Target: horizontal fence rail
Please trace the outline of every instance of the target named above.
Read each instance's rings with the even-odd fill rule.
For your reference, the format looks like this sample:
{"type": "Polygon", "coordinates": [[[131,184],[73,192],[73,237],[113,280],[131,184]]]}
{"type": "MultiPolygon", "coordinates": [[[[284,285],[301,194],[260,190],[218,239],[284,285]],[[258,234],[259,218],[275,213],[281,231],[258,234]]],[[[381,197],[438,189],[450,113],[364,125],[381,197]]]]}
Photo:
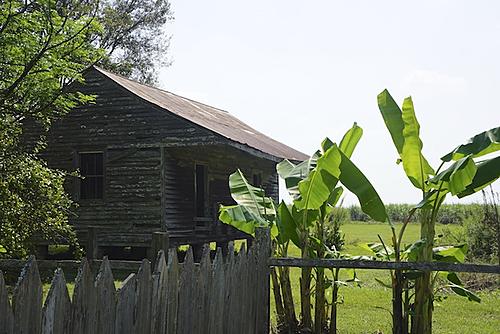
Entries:
{"type": "Polygon", "coordinates": [[[428,271],[443,271],[462,272],[485,273],[500,274],[500,265],[466,264],[439,262],[395,262],[387,261],[365,260],[326,259],[281,258],[269,258],[268,265],[276,267],[310,267],[333,268],[371,269],[380,269],[428,271]]]}

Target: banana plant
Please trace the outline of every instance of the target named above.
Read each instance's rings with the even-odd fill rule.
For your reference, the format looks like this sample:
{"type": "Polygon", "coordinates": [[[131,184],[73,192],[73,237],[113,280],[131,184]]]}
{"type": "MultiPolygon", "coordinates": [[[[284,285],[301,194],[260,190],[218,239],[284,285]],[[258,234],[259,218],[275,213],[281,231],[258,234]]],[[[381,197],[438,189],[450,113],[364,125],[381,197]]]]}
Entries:
{"type": "MultiPolygon", "coordinates": [[[[476,135],[441,158],[441,163],[437,169],[433,169],[422,153],[423,145],[419,135],[420,127],[415,114],[413,102],[411,97],[405,98],[401,109],[396,103],[388,91],[385,90],[378,95],[378,105],[383,118],[399,156],[397,163],[402,164],[404,171],[412,185],[422,193],[422,200],[408,214],[408,218],[403,225],[398,237],[393,239],[396,257],[400,252],[401,239],[406,226],[416,210],[420,210],[419,220],[423,244],[419,249],[416,260],[428,262],[433,260],[433,255],[436,217],[441,205],[448,194],[461,198],[472,194],[482,189],[496,180],[500,175],[500,157],[484,159],[486,155],[493,153],[499,149],[500,128],[494,128],[476,135]]],[[[434,284],[433,273],[426,272],[416,279],[415,285],[414,314],[411,333],[432,333],[432,317],[434,290],[434,284]]]]}
{"type": "MultiPolygon", "coordinates": [[[[293,200],[292,213],[287,217],[294,218],[293,223],[297,240],[295,244],[301,249],[302,258],[314,257],[323,258],[329,253],[324,244],[324,234],[327,215],[338,202],[343,192],[344,187],[356,195],[364,212],[376,220],[387,221],[387,214],[385,208],[376,191],[367,179],[350,159],[354,150],[362,135],[362,129],[355,123],[352,128],[348,130],[338,145],[327,138],[321,143],[321,149],[314,153],[309,159],[297,164],[285,160],[276,166],[278,173],[285,182],[287,188],[293,200]]],[[[328,286],[324,271],[321,267],[316,270],[315,300],[315,322],[312,321],[311,288],[312,273],[310,268],[302,268],[300,285],[301,307],[301,324],[304,329],[314,330],[315,333],[322,333],[327,324],[325,290],[328,286]]],[[[330,332],[334,331],[335,326],[330,326],[330,332]]]]}

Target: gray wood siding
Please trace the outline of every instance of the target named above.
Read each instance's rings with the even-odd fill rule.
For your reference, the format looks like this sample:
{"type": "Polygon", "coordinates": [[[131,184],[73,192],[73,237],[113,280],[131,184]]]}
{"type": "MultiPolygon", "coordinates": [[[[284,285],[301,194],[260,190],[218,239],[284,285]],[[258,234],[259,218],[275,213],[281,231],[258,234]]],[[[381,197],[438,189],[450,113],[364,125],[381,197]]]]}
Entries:
{"type": "MultiPolygon", "coordinates": [[[[92,70],[86,77],[86,84],[78,89],[84,93],[95,95],[95,103],[77,108],[53,124],[47,136],[48,146],[42,155],[50,167],[73,172],[78,167],[77,158],[80,151],[103,151],[105,164],[104,198],[100,200],[79,200],[79,180],[73,177],[68,179],[67,188],[79,205],[70,221],[75,226],[83,245],[86,239],[87,226],[96,226],[100,245],[128,245],[149,246],[152,231],[167,230],[173,240],[192,242],[210,239],[228,239],[241,234],[232,228],[216,223],[219,204],[233,204],[229,191],[228,175],[240,167],[251,182],[253,172],[261,172],[269,195],[277,198],[278,186],[275,170],[275,162],[257,157],[252,153],[233,147],[234,143],[202,127],[155,107],[140,99],[97,72],[92,70]],[[199,228],[201,223],[195,221],[194,167],[196,162],[208,165],[208,216],[213,219],[208,231],[199,228]]],[[[36,125],[26,122],[26,138],[33,138],[37,132],[36,125]]]]}

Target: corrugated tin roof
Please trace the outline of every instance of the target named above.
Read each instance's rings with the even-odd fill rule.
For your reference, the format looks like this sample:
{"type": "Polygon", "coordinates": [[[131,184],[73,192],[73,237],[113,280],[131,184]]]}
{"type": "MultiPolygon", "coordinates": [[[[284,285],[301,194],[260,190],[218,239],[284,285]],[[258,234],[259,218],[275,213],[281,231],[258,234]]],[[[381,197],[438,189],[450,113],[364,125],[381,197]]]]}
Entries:
{"type": "Polygon", "coordinates": [[[101,73],[135,95],[163,109],[199,125],[233,141],[246,145],[276,157],[292,160],[306,160],[308,156],[259,132],[225,111],[172,93],[164,90],[145,85],[139,83],[96,67],[95,68],[101,73]]]}

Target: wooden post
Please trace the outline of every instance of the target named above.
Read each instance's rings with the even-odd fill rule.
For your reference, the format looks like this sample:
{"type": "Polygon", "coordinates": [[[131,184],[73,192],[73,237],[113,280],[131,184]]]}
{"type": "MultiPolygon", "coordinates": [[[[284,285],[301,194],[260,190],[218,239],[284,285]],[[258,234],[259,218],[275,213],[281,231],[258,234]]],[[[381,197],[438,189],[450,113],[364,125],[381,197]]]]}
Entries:
{"type": "Polygon", "coordinates": [[[150,260],[153,265],[152,267],[154,268],[154,264],[156,260],[157,255],[160,250],[163,250],[165,254],[168,254],[169,244],[169,236],[168,232],[153,232],[152,237],[151,249],[150,260]]]}
{"type": "Polygon", "coordinates": [[[86,254],[86,258],[87,258],[89,262],[97,258],[98,247],[97,242],[96,231],[95,227],[89,225],[87,235],[86,254]]]}
{"type": "Polygon", "coordinates": [[[256,333],[269,333],[270,327],[270,268],[268,264],[271,253],[271,247],[270,232],[268,228],[256,228],[255,234],[257,266],[257,295],[258,301],[257,305],[261,305],[256,315],[256,333]]]}

